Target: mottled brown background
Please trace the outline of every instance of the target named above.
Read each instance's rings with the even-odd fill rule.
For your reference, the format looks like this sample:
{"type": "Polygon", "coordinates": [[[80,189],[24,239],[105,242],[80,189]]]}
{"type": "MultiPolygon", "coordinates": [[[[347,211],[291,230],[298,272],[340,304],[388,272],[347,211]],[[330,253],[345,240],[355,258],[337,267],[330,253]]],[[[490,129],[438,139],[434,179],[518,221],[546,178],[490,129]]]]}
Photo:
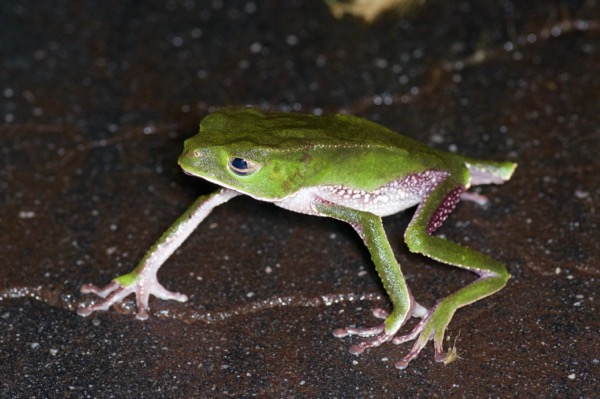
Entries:
{"type": "MultiPolygon", "coordinates": [[[[373,397],[553,397],[590,398],[599,396],[600,354],[598,299],[599,285],[600,16],[597,1],[433,1],[405,21],[390,13],[368,25],[354,18],[334,19],[321,1],[65,1],[2,1],[0,7],[0,390],[1,398],[110,397],[373,397]],[[430,344],[405,372],[392,366],[410,347],[386,345],[356,357],[347,352],[351,339],[337,340],[330,333],[335,326],[373,322],[369,308],[389,306],[365,248],[350,227],[335,221],[295,214],[246,198],[237,198],[214,212],[159,273],[163,283],[192,297],[186,304],[152,301],[153,319],[140,323],[122,308],[83,319],[73,312],[84,298],[77,291],[86,281],[102,284],[132,268],[161,232],[199,195],[215,187],[184,175],[175,163],[184,139],[194,134],[201,117],[215,107],[250,104],[267,109],[355,113],[437,147],[483,158],[517,160],[520,168],[509,184],[480,190],[492,199],[488,207],[462,202],[439,233],[504,260],[514,276],[506,290],[458,312],[448,330],[459,349],[460,359],[449,366],[434,363],[430,344]]],[[[415,296],[425,305],[472,280],[473,275],[408,252],[401,238],[412,212],[385,219],[388,234],[415,296]]]]}

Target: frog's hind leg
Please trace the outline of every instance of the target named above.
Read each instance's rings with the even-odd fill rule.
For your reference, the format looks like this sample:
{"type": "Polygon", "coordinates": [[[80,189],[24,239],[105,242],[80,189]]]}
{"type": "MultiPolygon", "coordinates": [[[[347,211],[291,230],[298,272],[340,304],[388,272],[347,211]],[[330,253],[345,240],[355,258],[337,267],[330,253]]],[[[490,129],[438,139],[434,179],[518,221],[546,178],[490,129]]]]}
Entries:
{"type": "Polygon", "coordinates": [[[400,343],[416,339],[413,348],[403,359],[396,363],[396,367],[402,369],[406,367],[410,361],[416,357],[430,339],[434,340],[435,360],[439,362],[449,363],[456,358],[456,352],[454,348],[447,353],[443,352],[443,340],[446,329],[455,312],[459,308],[475,302],[500,290],[505,286],[510,276],[504,265],[496,260],[484,254],[454,242],[433,235],[449,213],[454,207],[465,187],[450,181],[445,181],[430,193],[428,197],[420,204],[405,234],[407,245],[411,251],[421,253],[440,262],[466,269],[476,273],[479,277],[475,281],[442,299],[429,311],[425,317],[409,334],[394,339],[394,343],[400,343]]]}

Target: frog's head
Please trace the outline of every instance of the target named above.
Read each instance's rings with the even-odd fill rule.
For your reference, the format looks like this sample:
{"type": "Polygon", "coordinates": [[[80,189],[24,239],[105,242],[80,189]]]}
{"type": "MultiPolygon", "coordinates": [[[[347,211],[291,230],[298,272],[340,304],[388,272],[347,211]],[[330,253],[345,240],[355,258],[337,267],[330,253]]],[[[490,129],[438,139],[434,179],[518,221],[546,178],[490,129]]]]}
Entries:
{"type": "Polygon", "coordinates": [[[210,181],[262,200],[275,201],[291,195],[301,188],[311,163],[311,157],[308,152],[294,144],[294,139],[286,129],[280,129],[277,122],[259,110],[247,108],[221,110],[211,113],[202,120],[199,133],[185,141],[184,150],[179,159],[179,164],[187,174],[200,177],[210,181]]]}

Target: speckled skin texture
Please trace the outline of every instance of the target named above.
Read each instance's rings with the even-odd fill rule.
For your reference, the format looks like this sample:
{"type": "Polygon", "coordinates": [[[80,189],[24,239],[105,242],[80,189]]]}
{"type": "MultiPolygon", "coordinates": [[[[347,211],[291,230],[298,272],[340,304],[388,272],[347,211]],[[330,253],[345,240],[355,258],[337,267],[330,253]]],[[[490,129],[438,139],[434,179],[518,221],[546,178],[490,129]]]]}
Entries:
{"type": "MultiPolygon", "coordinates": [[[[389,15],[369,25],[333,18],[320,1],[195,2],[45,2],[24,0],[0,2],[1,71],[0,110],[0,397],[324,397],[512,397],[591,398],[597,396],[599,348],[597,333],[599,279],[598,130],[600,125],[599,12],[596,2],[502,2],[492,1],[430,2],[408,21],[389,15]],[[214,192],[215,186],[184,175],[176,163],[184,140],[197,132],[199,120],[215,107],[258,104],[270,109],[353,113],[436,147],[482,158],[519,161],[519,168],[509,184],[475,190],[490,199],[484,207],[462,200],[437,233],[504,260],[513,276],[506,288],[492,297],[461,310],[454,318],[448,345],[456,341],[460,358],[447,366],[434,363],[430,346],[404,371],[395,370],[393,362],[409,348],[404,344],[375,348],[358,357],[346,352],[351,341],[330,336],[334,326],[365,323],[374,307],[390,308],[367,253],[352,228],[333,220],[297,214],[243,197],[218,208],[174,255],[161,280],[166,287],[191,296],[186,304],[151,300],[151,320],[135,321],[132,301],[115,310],[85,319],[75,314],[83,282],[107,283],[116,275],[128,271],[158,237],[199,195],[214,192]]],[[[409,252],[401,240],[414,210],[384,219],[387,234],[415,294],[429,307],[441,296],[472,281],[472,275],[409,252]]]]}
{"type": "Polygon", "coordinates": [[[427,225],[426,230],[428,234],[432,234],[438,229],[439,229],[444,221],[456,206],[459,200],[462,193],[464,192],[465,188],[461,186],[458,186],[447,194],[444,199],[442,203],[429,221],[427,225]]]}
{"type": "Polygon", "coordinates": [[[363,190],[349,189],[342,186],[325,186],[320,189],[320,193],[324,199],[346,206],[356,209],[367,211],[380,216],[386,216],[391,215],[411,207],[415,205],[426,197],[429,192],[446,177],[447,173],[440,171],[427,171],[417,174],[412,174],[401,179],[393,181],[371,192],[367,192],[363,190]]]}

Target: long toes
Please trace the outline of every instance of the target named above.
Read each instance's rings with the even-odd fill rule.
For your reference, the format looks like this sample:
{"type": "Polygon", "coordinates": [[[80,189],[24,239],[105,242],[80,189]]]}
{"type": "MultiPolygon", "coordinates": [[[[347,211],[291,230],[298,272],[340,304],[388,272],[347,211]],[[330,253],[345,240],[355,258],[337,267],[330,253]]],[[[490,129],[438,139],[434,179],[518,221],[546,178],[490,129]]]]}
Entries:
{"type": "Polygon", "coordinates": [[[352,346],[349,348],[350,353],[357,355],[363,353],[366,349],[379,346],[386,342],[392,340],[393,335],[382,333],[375,337],[371,339],[352,346]]]}
{"type": "Polygon", "coordinates": [[[396,345],[404,343],[410,341],[414,340],[418,337],[422,330],[424,326],[424,323],[420,323],[414,327],[413,330],[406,334],[399,336],[395,337],[392,341],[392,343],[396,345]]]}
{"type": "Polygon", "coordinates": [[[161,285],[157,285],[154,290],[151,294],[158,298],[165,300],[174,300],[180,302],[186,302],[188,299],[187,295],[177,292],[170,291],[165,288],[161,285]]]}
{"type": "MultiPolygon", "coordinates": [[[[130,288],[119,287],[118,283],[113,282],[106,287],[102,290],[100,290],[102,294],[112,293],[108,297],[102,300],[98,303],[79,308],[77,311],[78,314],[85,317],[96,311],[107,310],[114,304],[120,301],[134,291],[130,288]],[[112,287],[116,284],[116,288],[112,287]],[[108,289],[110,286],[110,292],[108,289]]],[[[102,297],[106,297],[104,295],[98,294],[102,297]]],[[[92,286],[96,289],[98,287],[92,286]]]]}
{"type": "Polygon", "coordinates": [[[332,332],[335,337],[340,338],[345,337],[349,335],[354,335],[364,337],[369,337],[374,336],[383,332],[385,328],[385,323],[377,326],[368,328],[360,327],[353,327],[337,328],[332,332]]]}
{"type": "Polygon", "coordinates": [[[109,305],[105,306],[105,302],[103,300],[103,302],[96,304],[90,305],[77,309],[77,313],[81,316],[86,317],[97,311],[109,309],[107,308],[111,306],[109,305]]]}
{"type": "Polygon", "coordinates": [[[121,287],[117,282],[113,281],[105,286],[101,288],[93,284],[89,284],[83,285],[80,289],[80,293],[85,294],[92,293],[103,298],[105,298],[114,291],[121,287]]]}

